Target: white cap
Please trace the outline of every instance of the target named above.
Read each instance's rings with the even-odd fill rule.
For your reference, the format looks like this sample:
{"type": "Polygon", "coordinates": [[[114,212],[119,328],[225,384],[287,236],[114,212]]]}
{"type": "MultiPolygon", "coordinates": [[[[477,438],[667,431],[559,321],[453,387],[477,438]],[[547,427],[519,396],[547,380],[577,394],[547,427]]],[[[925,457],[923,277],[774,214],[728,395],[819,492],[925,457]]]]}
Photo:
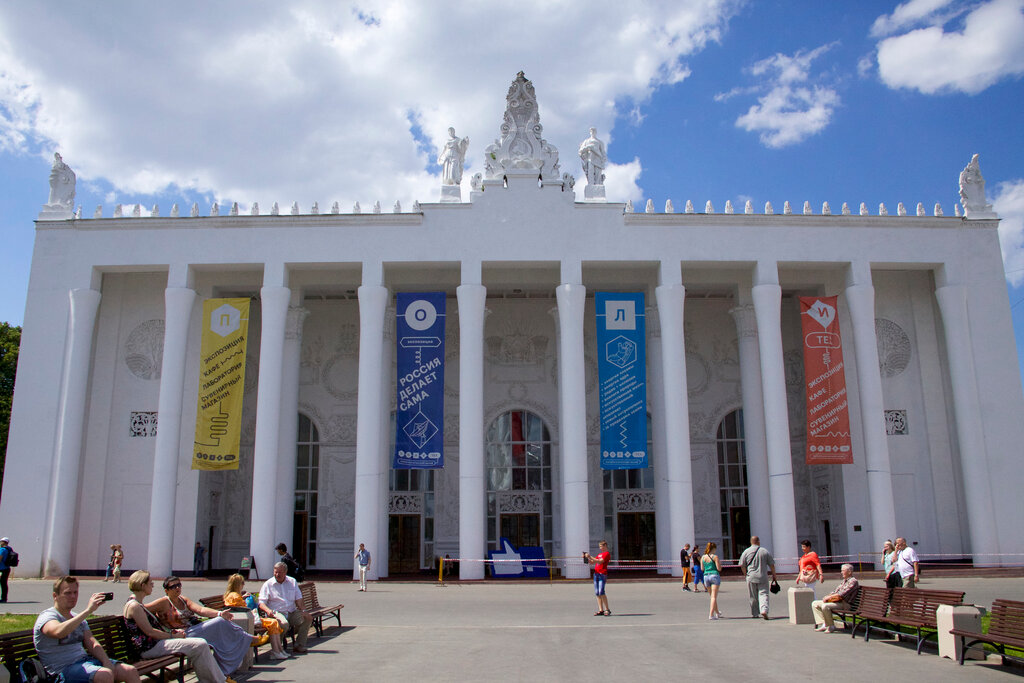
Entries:
{"type": "Polygon", "coordinates": [[[0,537],[0,542],[9,542],[9,538],[7,537],[2,537],[1,539],[0,537]]]}

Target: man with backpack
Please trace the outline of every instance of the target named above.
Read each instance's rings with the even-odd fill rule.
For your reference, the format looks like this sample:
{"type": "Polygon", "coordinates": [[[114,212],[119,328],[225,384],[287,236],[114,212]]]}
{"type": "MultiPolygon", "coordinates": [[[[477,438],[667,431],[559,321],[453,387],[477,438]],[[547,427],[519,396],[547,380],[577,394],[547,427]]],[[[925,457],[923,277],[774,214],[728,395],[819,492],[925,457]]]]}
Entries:
{"type": "Polygon", "coordinates": [[[304,569],[287,551],[287,546],[283,543],[279,543],[275,548],[280,557],[279,561],[284,563],[287,569],[287,575],[293,578],[298,582],[304,581],[304,569]]]}
{"type": "Polygon", "coordinates": [[[11,568],[17,566],[18,562],[18,555],[9,544],[9,538],[5,537],[0,538],[0,603],[6,603],[8,600],[8,580],[11,572],[11,568]]]}

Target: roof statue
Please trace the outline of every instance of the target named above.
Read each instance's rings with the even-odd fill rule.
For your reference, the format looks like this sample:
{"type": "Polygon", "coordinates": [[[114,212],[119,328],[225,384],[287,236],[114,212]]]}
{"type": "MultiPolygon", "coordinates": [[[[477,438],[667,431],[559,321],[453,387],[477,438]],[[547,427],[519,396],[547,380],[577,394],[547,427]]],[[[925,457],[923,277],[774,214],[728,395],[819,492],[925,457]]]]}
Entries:
{"type": "Polygon", "coordinates": [[[537,174],[544,181],[561,183],[557,149],[541,137],[543,128],[539,121],[538,107],[533,85],[520,70],[510,87],[506,98],[507,106],[501,128],[501,137],[485,149],[485,180],[501,179],[508,175],[524,175],[537,174]]]}
{"type": "Polygon", "coordinates": [[[605,191],[604,184],[605,176],[604,171],[607,164],[606,144],[596,137],[597,129],[592,126],[589,130],[590,136],[582,142],[579,148],[579,153],[584,173],[587,178],[587,185],[585,189],[585,201],[605,200],[605,191]]]}
{"type": "Polygon", "coordinates": [[[964,216],[969,219],[977,219],[996,218],[992,205],[985,202],[985,181],[980,170],[978,154],[974,154],[971,160],[961,173],[959,179],[961,203],[964,209],[964,216]]]}
{"type": "Polygon", "coordinates": [[[46,220],[61,220],[71,218],[73,214],[76,185],[76,174],[63,160],[59,153],[55,153],[51,173],[49,179],[50,188],[48,200],[39,215],[39,219],[46,220]]]}
{"type": "Polygon", "coordinates": [[[461,190],[460,186],[462,178],[464,161],[469,142],[469,137],[460,138],[456,135],[454,127],[449,127],[448,131],[449,137],[436,162],[442,166],[442,181],[441,202],[461,202],[461,190]]]}

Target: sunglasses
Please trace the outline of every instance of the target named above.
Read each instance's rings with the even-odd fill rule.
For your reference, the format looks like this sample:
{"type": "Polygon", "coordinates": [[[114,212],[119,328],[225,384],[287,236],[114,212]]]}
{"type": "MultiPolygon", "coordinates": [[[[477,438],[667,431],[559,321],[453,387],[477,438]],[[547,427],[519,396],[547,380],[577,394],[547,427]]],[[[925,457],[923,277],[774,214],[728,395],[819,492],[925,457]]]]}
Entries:
{"type": "Polygon", "coordinates": [[[179,589],[181,588],[182,584],[178,583],[174,584],[173,584],[166,586],[166,589],[170,590],[179,589]]]}

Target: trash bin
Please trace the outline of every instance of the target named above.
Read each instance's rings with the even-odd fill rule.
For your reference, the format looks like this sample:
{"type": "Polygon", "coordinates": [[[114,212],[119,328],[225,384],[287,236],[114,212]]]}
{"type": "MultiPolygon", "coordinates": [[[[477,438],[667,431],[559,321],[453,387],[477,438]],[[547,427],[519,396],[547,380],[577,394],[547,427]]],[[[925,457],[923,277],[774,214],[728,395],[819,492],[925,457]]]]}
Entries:
{"type": "MultiPolygon", "coordinates": [[[[940,605],[936,612],[938,647],[940,657],[947,657],[959,662],[961,639],[948,633],[952,628],[978,633],[982,632],[981,618],[986,609],[975,605],[963,605],[959,606],[945,605],[940,605]]],[[[972,659],[985,660],[986,654],[981,647],[977,646],[969,649],[965,659],[972,659]]]]}
{"type": "Polygon", "coordinates": [[[790,587],[788,590],[788,600],[789,622],[792,624],[810,624],[814,623],[813,613],[811,605],[814,599],[814,590],[809,588],[802,588],[790,587]]]}

